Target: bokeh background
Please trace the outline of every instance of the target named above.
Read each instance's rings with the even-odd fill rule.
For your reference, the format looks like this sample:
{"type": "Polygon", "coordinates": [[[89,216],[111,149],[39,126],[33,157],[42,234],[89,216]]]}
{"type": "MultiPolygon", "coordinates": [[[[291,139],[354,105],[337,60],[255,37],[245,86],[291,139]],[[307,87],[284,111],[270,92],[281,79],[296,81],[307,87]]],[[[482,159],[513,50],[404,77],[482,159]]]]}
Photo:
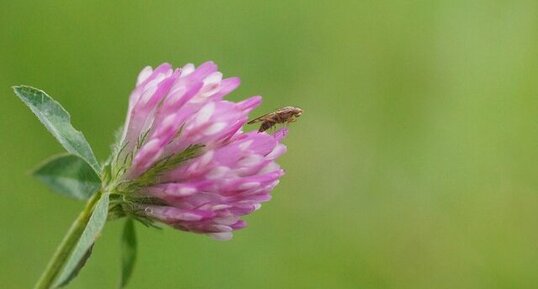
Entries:
{"type": "MultiPolygon", "coordinates": [[[[169,61],[177,66],[190,62],[216,61],[226,76],[241,76],[243,85],[230,98],[236,100],[261,93],[265,102],[255,113],[260,114],[285,105],[299,105],[306,111],[286,140],[289,150],[280,163],[288,170],[269,204],[248,219],[250,227],[237,233],[233,241],[221,242],[168,229],[157,231],[138,226],[140,253],[130,288],[191,288],[195,289],[286,288],[538,288],[538,3],[534,1],[320,1],[176,1],[1,1],[0,13],[0,288],[31,288],[83,204],[53,194],[27,174],[40,161],[63,150],[11,91],[12,84],[27,84],[44,89],[71,112],[74,125],[85,133],[99,159],[106,159],[114,132],[124,120],[128,97],[140,68],[169,61]]],[[[68,288],[116,288],[119,274],[119,235],[123,221],[108,224],[86,268],[68,288]]]]}

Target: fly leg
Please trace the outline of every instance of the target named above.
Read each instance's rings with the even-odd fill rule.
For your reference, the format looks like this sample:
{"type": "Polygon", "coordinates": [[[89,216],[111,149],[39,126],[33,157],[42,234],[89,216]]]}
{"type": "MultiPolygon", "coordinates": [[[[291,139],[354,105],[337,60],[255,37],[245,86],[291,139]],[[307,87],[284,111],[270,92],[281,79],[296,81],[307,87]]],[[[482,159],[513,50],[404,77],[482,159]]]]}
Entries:
{"type": "Polygon", "coordinates": [[[262,123],[258,131],[259,132],[263,132],[269,129],[275,125],[276,123],[272,121],[266,121],[262,123]]]}

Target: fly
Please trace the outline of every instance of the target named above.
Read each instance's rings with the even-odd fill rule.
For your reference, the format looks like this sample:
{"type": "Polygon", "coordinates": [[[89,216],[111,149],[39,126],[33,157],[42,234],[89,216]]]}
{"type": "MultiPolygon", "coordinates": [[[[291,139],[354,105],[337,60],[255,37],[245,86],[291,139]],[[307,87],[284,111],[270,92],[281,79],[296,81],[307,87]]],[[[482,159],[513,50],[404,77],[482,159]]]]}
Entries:
{"type": "Polygon", "coordinates": [[[261,122],[260,128],[259,128],[258,132],[262,132],[267,130],[271,128],[277,124],[287,124],[296,121],[297,118],[302,115],[303,111],[301,108],[290,106],[286,106],[256,118],[247,123],[250,124],[261,122]]]}

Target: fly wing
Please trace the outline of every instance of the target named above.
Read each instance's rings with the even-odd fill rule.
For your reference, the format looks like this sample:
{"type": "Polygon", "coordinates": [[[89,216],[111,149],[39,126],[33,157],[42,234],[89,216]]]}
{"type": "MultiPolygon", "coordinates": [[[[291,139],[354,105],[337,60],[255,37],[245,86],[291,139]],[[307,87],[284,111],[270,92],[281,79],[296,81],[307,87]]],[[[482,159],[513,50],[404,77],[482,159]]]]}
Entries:
{"type": "Polygon", "coordinates": [[[268,113],[253,119],[248,122],[247,123],[247,124],[251,124],[259,122],[265,121],[267,120],[267,116],[268,117],[273,113],[268,113]]]}

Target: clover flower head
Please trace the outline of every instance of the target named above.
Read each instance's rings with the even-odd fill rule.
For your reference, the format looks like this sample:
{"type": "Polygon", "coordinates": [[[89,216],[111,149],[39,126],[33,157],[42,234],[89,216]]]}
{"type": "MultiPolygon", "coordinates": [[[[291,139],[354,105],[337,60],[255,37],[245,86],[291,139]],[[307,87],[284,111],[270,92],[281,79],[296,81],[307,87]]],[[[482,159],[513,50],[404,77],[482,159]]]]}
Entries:
{"type": "Polygon", "coordinates": [[[118,216],[129,215],[149,225],[159,221],[180,230],[209,235],[216,239],[231,239],[232,231],[246,227],[246,222],[240,218],[260,208],[260,204],[271,199],[270,193],[278,183],[283,171],[275,160],[287,150],[281,141],[287,133],[287,129],[281,129],[273,134],[242,131],[250,112],[261,103],[261,96],[255,96],[239,102],[228,101],[223,98],[239,86],[239,78],[224,78],[213,62],[207,62],[195,68],[191,63],[175,70],[168,64],[162,64],[156,68],[146,67],[139,74],[135,88],[130,96],[126,122],[121,135],[105,171],[112,199],[111,212],[118,216]]]}

